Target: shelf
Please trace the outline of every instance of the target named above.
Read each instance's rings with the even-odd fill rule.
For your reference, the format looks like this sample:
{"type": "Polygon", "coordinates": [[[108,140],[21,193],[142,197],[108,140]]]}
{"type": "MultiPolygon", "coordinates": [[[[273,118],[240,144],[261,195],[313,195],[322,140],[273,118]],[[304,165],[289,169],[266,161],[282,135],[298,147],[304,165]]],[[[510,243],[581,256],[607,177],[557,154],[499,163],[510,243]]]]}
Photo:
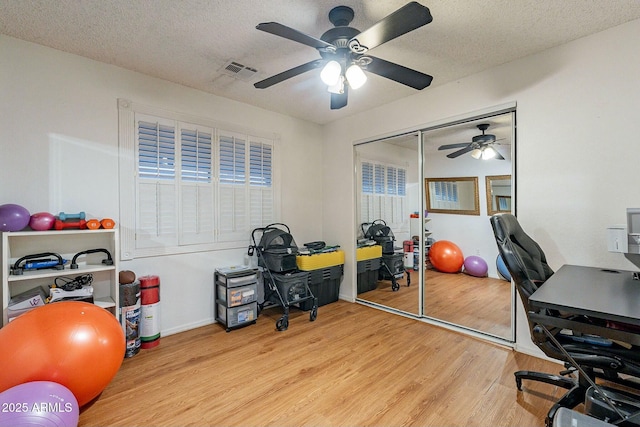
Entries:
{"type": "Polygon", "coordinates": [[[79,269],[71,269],[67,267],[63,270],[48,269],[24,271],[22,275],[9,275],[7,280],[10,282],[16,282],[35,279],[52,278],[64,276],[74,276],[98,272],[115,270],[115,266],[96,265],[84,266],[79,265],[79,269]]]}
{"type": "Polygon", "coordinates": [[[93,274],[93,295],[95,304],[108,310],[114,315],[118,317],[119,303],[118,270],[119,250],[118,229],[82,230],[65,230],[2,232],[1,260],[2,285],[0,289],[0,301],[2,301],[2,316],[0,326],[6,324],[8,319],[8,304],[11,297],[38,286],[45,289],[60,277],[73,277],[89,274],[93,274]],[[68,261],[63,270],[50,269],[26,270],[20,275],[11,275],[11,267],[19,260],[30,255],[49,252],[57,254],[68,261]],[[101,251],[81,254],[76,260],[78,269],[70,269],[70,263],[75,256],[90,249],[105,249],[111,256],[114,265],[103,264],[102,260],[107,259],[107,255],[101,251]]]}
{"type": "Polygon", "coordinates": [[[101,307],[106,309],[115,308],[116,304],[114,300],[109,297],[104,297],[102,298],[94,298],[94,304],[101,307]]]}
{"type": "Polygon", "coordinates": [[[80,233],[85,234],[109,234],[114,233],[116,229],[102,229],[92,230],[86,229],[84,230],[75,229],[71,230],[57,230],[35,231],[26,231],[8,232],[4,232],[8,238],[21,237],[26,237],[24,236],[32,237],[55,236],[66,236],[64,235],[76,236],[80,233]]]}

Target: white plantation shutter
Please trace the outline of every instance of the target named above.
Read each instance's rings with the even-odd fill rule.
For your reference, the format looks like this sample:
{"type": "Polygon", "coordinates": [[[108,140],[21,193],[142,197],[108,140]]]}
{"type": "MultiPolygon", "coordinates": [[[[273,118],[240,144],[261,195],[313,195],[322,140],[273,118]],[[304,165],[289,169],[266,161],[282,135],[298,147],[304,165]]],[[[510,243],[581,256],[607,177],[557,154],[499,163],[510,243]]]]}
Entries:
{"type": "Polygon", "coordinates": [[[277,201],[279,193],[274,177],[274,140],[216,128],[209,120],[138,105],[126,100],[118,99],[121,230],[121,256],[125,259],[159,255],[244,247],[252,230],[278,221],[277,201]]]}
{"type": "Polygon", "coordinates": [[[402,167],[371,162],[364,160],[361,164],[361,207],[360,218],[362,223],[369,223],[377,219],[383,219],[391,228],[398,228],[402,226],[406,216],[406,170],[402,167]]]}
{"type": "Polygon", "coordinates": [[[275,221],[273,204],[274,194],[272,186],[273,164],[273,145],[267,142],[258,140],[252,140],[249,145],[249,179],[250,195],[249,199],[250,227],[252,230],[274,222],[275,221]]]}
{"type": "Polygon", "coordinates": [[[246,167],[247,159],[246,151],[247,141],[246,136],[230,132],[221,131],[219,138],[219,221],[220,227],[219,236],[220,240],[236,240],[248,235],[249,229],[247,211],[248,206],[246,202],[247,186],[246,167]]]}
{"type": "Polygon", "coordinates": [[[214,241],[214,214],[212,164],[213,142],[213,129],[190,124],[182,124],[180,133],[181,137],[181,214],[180,243],[184,245],[189,244],[195,244],[210,243],[214,241]]]}
{"type": "Polygon", "coordinates": [[[177,202],[175,136],[175,124],[172,120],[160,119],[141,115],[136,117],[136,122],[138,149],[137,155],[138,171],[136,222],[136,248],[145,248],[158,247],[177,244],[177,229],[176,225],[177,209],[177,202]]]}

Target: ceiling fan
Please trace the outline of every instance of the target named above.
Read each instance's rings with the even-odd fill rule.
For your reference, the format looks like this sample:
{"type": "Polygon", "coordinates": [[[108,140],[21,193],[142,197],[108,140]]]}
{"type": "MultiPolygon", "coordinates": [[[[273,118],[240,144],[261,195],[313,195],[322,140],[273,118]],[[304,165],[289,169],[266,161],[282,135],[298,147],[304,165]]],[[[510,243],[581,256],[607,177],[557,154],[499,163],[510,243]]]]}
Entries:
{"type": "Polygon", "coordinates": [[[329,19],[335,27],[325,32],[319,39],[275,22],[260,23],[255,28],[317,49],[321,58],[298,66],[253,84],[256,88],[263,89],[324,65],[321,76],[331,91],[331,109],[339,109],[347,106],[348,88],[355,89],[363,84],[366,79],[364,70],[419,90],[423,89],[431,84],[432,76],[367,54],[369,50],[431,22],[432,17],[428,8],[416,2],[410,2],[362,32],[347,25],[354,19],[354,11],[349,6],[335,6],[329,13],[329,19]]]}
{"type": "Polygon", "coordinates": [[[498,145],[495,135],[491,134],[485,134],[485,131],[489,128],[490,124],[486,123],[478,124],[477,127],[483,134],[472,137],[472,142],[458,143],[439,146],[438,150],[444,150],[457,148],[461,148],[461,149],[447,155],[448,158],[455,158],[471,151],[471,156],[477,159],[489,159],[494,158],[500,160],[506,159],[496,150],[491,146],[495,144],[498,145]]]}

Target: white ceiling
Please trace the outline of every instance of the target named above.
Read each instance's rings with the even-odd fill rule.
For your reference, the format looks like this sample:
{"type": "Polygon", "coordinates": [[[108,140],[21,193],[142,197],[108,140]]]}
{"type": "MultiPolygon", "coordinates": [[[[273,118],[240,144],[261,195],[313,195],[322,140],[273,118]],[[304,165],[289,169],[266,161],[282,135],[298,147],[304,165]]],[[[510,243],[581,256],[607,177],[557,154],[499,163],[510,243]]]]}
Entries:
{"type": "MultiPolygon", "coordinates": [[[[257,23],[275,21],[318,38],[333,26],[326,15],[333,6],[346,5],[354,9],[356,19],[349,25],[362,31],[408,2],[401,0],[211,0],[0,0],[0,33],[136,71],[224,97],[322,124],[415,94],[416,90],[372,74],[364,88],[349,93],[349,103],[344,109],[332,111],[329,107],[330,97],[319,78],[319,70],[311,71],[266,89],[255,89],[252,83],[320,57],[316,49],[254,29],[257,23]],[[259,70],[248,82],[223,73],[224,66],[231,60],[259,70]]],[[[433,22],[372,50],[372,55],[432,75],[434,87],[632,20],[640,18],[640,0],[421,0],[431,11],[433,22]]]]}

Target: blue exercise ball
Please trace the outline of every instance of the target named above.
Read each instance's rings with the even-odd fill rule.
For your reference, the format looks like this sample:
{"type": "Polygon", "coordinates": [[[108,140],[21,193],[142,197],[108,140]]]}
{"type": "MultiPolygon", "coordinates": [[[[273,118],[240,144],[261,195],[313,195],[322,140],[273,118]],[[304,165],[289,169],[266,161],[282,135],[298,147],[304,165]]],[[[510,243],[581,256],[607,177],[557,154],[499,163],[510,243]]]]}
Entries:
{"type": "Polygon", "coordinates": [[[506,281],[511,281],[511,276],[500,254],[499,254],[496,260],[496,264],[498,273],[501,278],[506,281]]]}

